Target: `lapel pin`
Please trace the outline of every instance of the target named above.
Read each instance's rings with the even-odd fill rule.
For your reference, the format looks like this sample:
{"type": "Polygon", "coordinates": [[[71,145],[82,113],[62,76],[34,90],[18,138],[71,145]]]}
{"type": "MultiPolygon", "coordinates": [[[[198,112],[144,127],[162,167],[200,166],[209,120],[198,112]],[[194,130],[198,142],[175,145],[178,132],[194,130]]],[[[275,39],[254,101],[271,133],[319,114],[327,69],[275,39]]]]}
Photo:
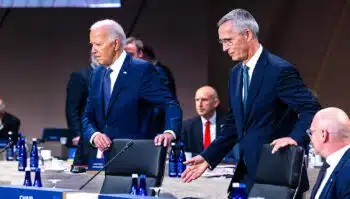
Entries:
{"type": "Polygon", "coordinates": [[[123,71],[123,74],[126,75],[128,73],[125,71],[123,71]]]}

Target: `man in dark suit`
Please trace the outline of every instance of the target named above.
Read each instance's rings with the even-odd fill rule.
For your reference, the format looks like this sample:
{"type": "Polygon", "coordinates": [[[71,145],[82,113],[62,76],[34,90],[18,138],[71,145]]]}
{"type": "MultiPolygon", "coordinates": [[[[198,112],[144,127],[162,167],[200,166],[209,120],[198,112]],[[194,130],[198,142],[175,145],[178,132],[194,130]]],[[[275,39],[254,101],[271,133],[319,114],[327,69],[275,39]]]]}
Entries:
{"type": "Polygon", "coordinates": [[[329,108],[323,109],[316,114],[312,122],[310,129],[307,131],[311,139],[311,142],[315,152],[320,155],[326,160],[320,170],[319,175],[313,188],[311,195],[311,199],[341,199],[350,198],[350,121],[348,116],[345,112],[338,108],[331,107],[329,108]]]}
{"type": "Polygon", "coordinates": [[[11,130],[12,134],[12,139],[16,144],[18,137],[18,133],[20,126],[21,123],[19,119],[13,115],[5,111],[5,105],[4,101],[0,98],[0,139],[8,141],[9,134],[8,134],[11,130]]]}
{"type": "MultiPolygon", "coordinates": [[[[184,121],[182,127],[181,140],[184,144],[184,149],[186,152],[190,152],[194,155],[200,154],[204,149],[208,147],[211,142],[217,137],[222,136],[222,132],[221,129],[224,123],[225,119],[224,114],[220,111],[218,111],[218,107],[220,103],[218,95],[216,91],[213,87],[209,86],[202,86],[196,91],[195,98],[195,106],[198,116],[193,117],[184,121]]],[[[226,156],[231,159],[235,162],[238,161],[234,158],[233,151],[226,156]]]]}
{"type": "Polygon", "coordinates": [[[76,166],[84,166],[88,165],[89,156],[96,153],[90,145],[88,141],[84,141],[82,132],[82,115],[84,111],[89,91],[89,85],[90,77],[94,68],[98,65],[95,60],[93,56],[91,56],[91,62],[89,67],[81,71],[72,73],[68,82],[66,92],[67,92],[66,99],[66,104],[65,111],[66,115],[67,125],[73,137],[72,142],[73,145],[77,146],[77,150],[75,154],[73,165],[76,166]]]}
{"type": "MultiPolygon", "coordinates": [[[[227,52],[233,61],[241,61],[232,68],[229,79],[229,106],[230,110],[223,131],[224,135],[218,138],[202,153],[186,162],[193,165],[188,166],[182,177],[185,182],[189,182],[199,177],[208,168],[214,168],[236,143],[239,143],[240,159],[231,182],[238,182],[246,184],[246,193],[249,193],[254,183],[261,151],[263,144],[270,143],[274,146],[273,153],[282,147],[289,145],[297,145],[306,146],[309,140],[305,132],[309,126],[315,113],[320,109],[320,105],[305,86],[297,70],[289,63],[264,49],[258,40],[259,27],[253,16],[244,9],[235,9],[224,16],[218,23],[219,40],[223,47],[223,51],[227,52]]],[[[308,190],[307,176],[304,177],[302,190],[308,190]]],[[[231,192],[231,183],[228,191],[231,192]]]]}
{"type": "Polygon", "coordinates": [[[105,67],[97,67],[93,73],[90,82],[90,90],[85,111],[83,115],[83,124],[84,136],[88,140],[101,151],[105,153],[107,160],[109,155],[108,150],[111,144],[111,140],[119,138],[138,139],[153,139],[156,145],[162,144],[165,146],[169,145],[181,128],[182,112],[177,100],[172,95],[167,87],[163,85],[152,64],[143,60],[136,59],[129,55],[123,50],[126,38],[123,28],[113,20],[102,20],[93,24],[90,29],[90,42],[92,46],[92,53],[98,63],[105,67]],[[150,110],[152,109],[148,108],[154,104],[161,105],[165,110],[165,131],[160,135],[147,131],[147,124],[143,121],[150,110]]]}

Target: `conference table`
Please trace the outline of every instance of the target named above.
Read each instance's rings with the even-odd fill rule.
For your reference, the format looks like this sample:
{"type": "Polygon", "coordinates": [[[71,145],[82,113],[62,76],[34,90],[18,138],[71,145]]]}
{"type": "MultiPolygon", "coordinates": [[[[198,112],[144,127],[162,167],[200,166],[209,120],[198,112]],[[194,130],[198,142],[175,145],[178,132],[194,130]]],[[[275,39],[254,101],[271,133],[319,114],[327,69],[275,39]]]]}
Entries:
{"type": "MultiPolygon", "coordinates": [[[[190,183],[183,183],[180,178],[169,178],[165,172],[165,175],[160,193],[160,196],[164,198],[218,198],[226,198],[226,193],[227,187],[230,181],[230,177],[212,177],[214,176],[206,177],[202,177],[190,183]]],[[[83,184],[94,174],[88,173],[84,173],[74,174],[69,171],[70,164],[66,160],[63,164],[63,168],[59,170],[56,169],[52,169],[52,162],[45,162],[45,166],[41,166],[42,171],[41,175],[42,181],[44,187],[51,187],[77,190],[83,184]]],[[[22,185],[24,180],[25,173],[17,171],[17,162],[0,161],[0,185],[22,185]]],[[[81,191],[91,193],[99,193],[103,183],[104,175],[100,174],[81,191]]],[[[317,176],[318,169],[308,169],[308,171],[310,182],[310,187],[312,187],[317,176]]],[[[306,198],[309,198],[310,191],[306,193],[306,198]]],[[[34,179],[34,174],[32,171],[32,179],[34,179]]]]}

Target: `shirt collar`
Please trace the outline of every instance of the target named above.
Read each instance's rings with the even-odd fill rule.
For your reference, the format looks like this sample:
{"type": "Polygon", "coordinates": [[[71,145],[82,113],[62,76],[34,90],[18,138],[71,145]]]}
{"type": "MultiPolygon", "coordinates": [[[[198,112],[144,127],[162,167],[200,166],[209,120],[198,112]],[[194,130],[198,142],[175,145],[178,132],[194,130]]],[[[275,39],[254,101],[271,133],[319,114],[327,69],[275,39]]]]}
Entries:
{"type": "Polygon", "coordinates": [[[253,71],[261,54],[262,54],[263,48],[261,44],[260,45],[258,49],[255,53],[247,63],[246,65],[248,66],[250,71],[253,71]]]}
{"type": "MultiPolygon", "coordinates": [[[[216,111],[215,111],[212,117],[209,119],[210,123],[211,124],[215,124],[216,122],[216,111]]],[[[203,125],[205,125],[207,121],[207,119],[202,116],[201,115],[201,120],[203,125]]]]}
{"type": "Polygon", "coordinates": [[[121,54],[112,65],[108,66],[114,71],[119,71],[123,64],[127,55],[125,51],[123,50],[121,54]]]}
{"type": "Polygon", "coordinates": [[[350,147],[350,145],[346,145],[346,146],[333,153],[326,158],[326,162],[331,166],[329,167],[335,167],[339,162],[342,157],[345,153],[350,147]]]}

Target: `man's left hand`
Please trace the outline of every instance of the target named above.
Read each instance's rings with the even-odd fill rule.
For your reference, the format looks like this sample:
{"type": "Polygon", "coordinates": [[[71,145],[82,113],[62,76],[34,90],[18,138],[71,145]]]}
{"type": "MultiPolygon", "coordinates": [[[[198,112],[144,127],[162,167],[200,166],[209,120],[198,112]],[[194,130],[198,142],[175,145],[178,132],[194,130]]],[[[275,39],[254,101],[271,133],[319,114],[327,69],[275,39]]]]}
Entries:
{"type": "Polygon", "coordinates": [[[171,142],[174,138],[172,134],[170,133],[165,133],[161,134],[155,137],[154,141],[155,145],[161,145],[163,143],[164,148],[165,147],[170,146],[171,142]]]}
{"type": "Polygon", "coordinates": [[[289,137],[283,137],[285,138],[280,138],[275,140],[269,145],[274,146],[273,151],[272,149],[272,154],[273,154],[279,150],[280,148],[285,147],[289,145],[297,145],[297,142],[293,139],[289,137]]]}

